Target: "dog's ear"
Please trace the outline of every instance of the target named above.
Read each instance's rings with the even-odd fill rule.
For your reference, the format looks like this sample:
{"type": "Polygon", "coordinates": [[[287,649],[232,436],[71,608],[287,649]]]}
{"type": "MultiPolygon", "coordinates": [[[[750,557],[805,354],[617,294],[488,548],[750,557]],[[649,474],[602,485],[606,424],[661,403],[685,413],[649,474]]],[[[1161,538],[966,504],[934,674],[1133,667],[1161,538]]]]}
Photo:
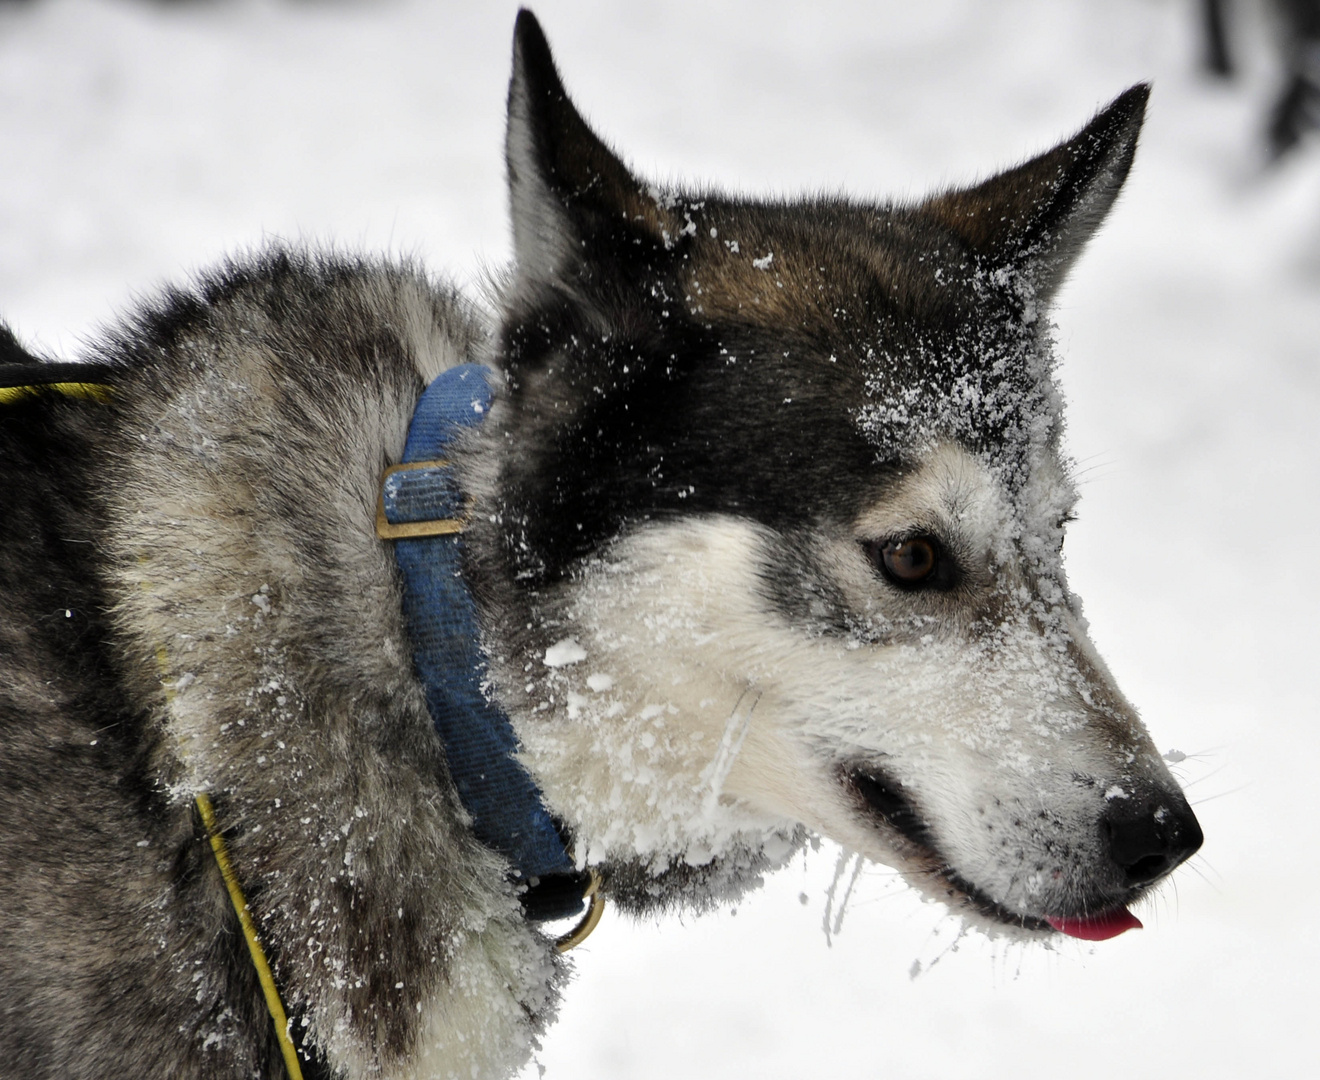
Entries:
{"type": "Polygon", "coordinates": [[[509,92],[506,150],[516,268],[519,280],[554,281],[569,273],[594,241],[639,231],[661,240],[669,226],[666,211],[594,132],[572,104],[559,77],[547,39],[532,12],[522,8],[515,22],[512,75],[509,92]]]}
{"type": "Polygon", "coordinates": [[[1038,300],[1046,303],[1061,284],[1076,257],[1103,220],[1121,188],[1131,166],[1149,94],[1149,84],[1137,84],[1119,96],[1075,136],[1023,165],[1006,171],[971,188],[938,195],[925,203],[920,209],[952,230],[990,267],[1023,273],[1038,300]]]}

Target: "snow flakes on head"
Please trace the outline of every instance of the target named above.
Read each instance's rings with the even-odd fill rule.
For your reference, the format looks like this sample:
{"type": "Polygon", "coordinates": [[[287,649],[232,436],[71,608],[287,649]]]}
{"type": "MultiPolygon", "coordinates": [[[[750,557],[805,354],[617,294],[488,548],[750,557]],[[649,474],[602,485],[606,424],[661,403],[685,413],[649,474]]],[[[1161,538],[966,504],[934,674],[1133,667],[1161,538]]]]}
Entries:
{"type": "Polygon", "coordinates": [[[865,402],[854,412],[858,428],[883,462],[908,462],[941,441],[955,441],[977,455],[1013,493],[1028,483],[1031,463],[1056,446],[1061,429],[1062,400],[1053,376],[1054,356],[1047,325],[1042,323],[1034,289],[1027,276],[1004,269],[976,273],[970,282],[977,306],[960,312],[955,325],[942,325],[898,334],[882,320],[880,339],[866,349],[863,361],[865,402]]]}

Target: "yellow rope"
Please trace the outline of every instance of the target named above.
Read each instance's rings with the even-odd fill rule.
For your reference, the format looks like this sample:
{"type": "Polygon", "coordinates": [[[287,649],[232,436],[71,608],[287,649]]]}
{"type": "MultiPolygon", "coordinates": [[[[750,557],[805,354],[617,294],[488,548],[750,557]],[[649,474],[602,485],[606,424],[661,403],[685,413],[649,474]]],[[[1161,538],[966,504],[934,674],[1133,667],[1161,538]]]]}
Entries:
{"type": "MultiPolygon", "coordinates": [[[[195,801],[233,907],[238,917],[263,993],[290,1080],[303,1080],[299,1061],[290,1037],[288,1020],[263,947],[260,941],[240,882],[229,858],[227,847],[216,819],[212,802],[207,793],[197,793],[195,801]]],[[[155,657],[161,677],[167,703],[172,702],[175,696],[173,687],[168,681],[169,671],[168,652],[163,644],[156,649],[155,657]]],[[[143,581],[142,588],[149,591],[149,584],[143,581]]]]}
{"type": "MultiPolygon", "coordinates": [[[[207,794],[198,793],[196,802],[216,860],[233,906],[237,914],[261,985],[290,1080],[303,1080],[300,1064],[288,1032],[289,1024],[266,955],[258,937],[243,891],[228,856],[227,847],[217,824],[213,806],[207,794]]],[[[27,396],[35,396],[43,390],[50,390],[68,397],[108,402],[113,394],[112,388],[101,384],[77,382],[61,382],[29,386],[0,387],[0,405],[13,403],[27,396]]],[[[167,680],[169,673],[168,652],[163,645],[157,648],[155,656],[168,703],[173,700],[174,690],[167,680]]],[[[147,583],[143,581],[143,588],[149,590],[147,583]]]]}
{"type": "Polygon", "coordinates": [[[86,399],[106,403],[112,399],[113,391],[111,387],[102,384],[78,382],[60,382],[55,383],[10,387],[0,387],[0,404],[8,404],[16,402],[25,397],[34,396],[44,390],[50,390],[68,397],[86,399]]]}
{"type": "MultiPolygon", "coordinates": [[[[226,845],[216,820],[213,806],[207,794],[198,793],[196,803],[218,866],[238,918],[261,985],[290,1080],[303,1080],[300,1064],[289,1034],[288,1020],[265,953],[258,936],[240,883],[230,861],[226,845]]],[[[48,390],[70,397],[106,403],[112,399],[113,388],[102,384],[79,382],[57,382],[53,383],[0,388],[0,405],[12,403],[48,390]]],[[[169,681],[169,659],[167,649],[162,645],[157,648],[155,656],[168,704],[175,697],[169,681]]],[[[143,589],[149,591],[149,586],[144,580],[143,589]]]]}
{"type": "Polygon", "coordinates": [[[289,1025],[284,1008],[263,948],[261,944],[243,892],[228,856],[227,847],[217,824],[212,804],[207,794],[199,793],[196,797],[196,804],[209,837],[214,854],[232,903],[237,914],[273,1021],[290,1080],[302,1080],[300,1064],[289,1034],[289,1025]]]}
{"type": "MultiPolygon", "coordinates": [[[[196,795],[195,801],[233,907],[238,917],[251,958],[258,977],[290,1080],[303,1080],[300,1064],[290,1036],[288,1019],[266,955],[257,933],[244,892],[229,858],[227,847],[217,821],[209,795],[203,792],[196,795]]],[[[161,644],[156,650],[155,656],[167,703],[171,703],[176,695],[169,680],[169,660],[167,648],[161,644]]],[[[149,584],[143,580],[142,589],[149,592],[149,584]]],[[[145,555],[139,561],[146,562],[145,555]]]]}

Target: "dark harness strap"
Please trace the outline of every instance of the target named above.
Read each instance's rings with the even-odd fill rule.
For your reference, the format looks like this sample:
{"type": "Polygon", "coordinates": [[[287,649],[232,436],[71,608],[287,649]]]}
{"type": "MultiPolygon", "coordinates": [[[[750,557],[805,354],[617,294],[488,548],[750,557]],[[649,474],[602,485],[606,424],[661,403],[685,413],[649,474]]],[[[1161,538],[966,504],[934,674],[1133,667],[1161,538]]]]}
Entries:
{"type": "MultiPolygon", "coordinates": [[[[45,362],[32,357],[15,344],[11,347],[22,354],[22,359],[17,358],[0,336],[0,389],[21,389],[29,387],[35,388],[65,384],[105,386],[116,370],[109,365],[69,362],[45,362]]],[[[6,333],[0,326],[0,333],[6,333]]]]}

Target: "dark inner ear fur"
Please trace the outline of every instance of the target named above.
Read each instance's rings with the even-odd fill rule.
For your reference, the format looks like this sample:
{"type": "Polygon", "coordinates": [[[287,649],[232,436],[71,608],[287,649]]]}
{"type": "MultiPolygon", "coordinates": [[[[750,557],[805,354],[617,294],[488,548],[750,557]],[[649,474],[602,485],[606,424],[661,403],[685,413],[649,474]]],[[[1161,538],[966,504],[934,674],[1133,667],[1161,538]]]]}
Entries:
{"type": "Polygon", "coordinates": [[[639,231],[652,243],[665,241],[673,226],[663,205],[646,193],[619,158],[593,132],[571,102],[559,76],[546,36],[531,11],[520,10],[515,24],[513,70],[509,92],[506,152],[518,280],[550,282],[570,276],[582,253],[582,244],[603,232],[639,231]]]}
{"type": "Polygon", "coordinates": [[[1107,214],[1130,169],[1149,94],[1148,84],[1137,84],[1119,96],[1074,137],[1022,165],[999,174],[975,186],[934,197],[923,204],[921,210],[954,232],[988,268],[1014,269],[1024,273],[1039,299],[1046,302],[1061,284],[1072,262],[1107,214]]]}

